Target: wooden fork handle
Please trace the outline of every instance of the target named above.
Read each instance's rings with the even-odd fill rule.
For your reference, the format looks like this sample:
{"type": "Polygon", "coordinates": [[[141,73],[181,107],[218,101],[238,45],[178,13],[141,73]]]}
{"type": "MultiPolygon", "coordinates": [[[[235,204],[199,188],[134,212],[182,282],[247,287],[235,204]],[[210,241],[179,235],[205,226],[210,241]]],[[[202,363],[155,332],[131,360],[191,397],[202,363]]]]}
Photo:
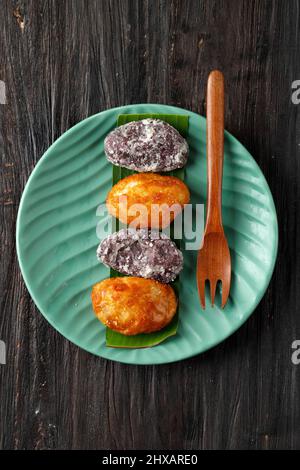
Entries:
{"type": "Polygon", "coordinates": [[[208,180],[207,205],[206,232],[211,231],[218,232],[222,230],[222,179],[223,169],[224,147],[224,79],[223,74],[216,70],[211,72],[208,79],[207,92],[207,174],[208,180]]]}

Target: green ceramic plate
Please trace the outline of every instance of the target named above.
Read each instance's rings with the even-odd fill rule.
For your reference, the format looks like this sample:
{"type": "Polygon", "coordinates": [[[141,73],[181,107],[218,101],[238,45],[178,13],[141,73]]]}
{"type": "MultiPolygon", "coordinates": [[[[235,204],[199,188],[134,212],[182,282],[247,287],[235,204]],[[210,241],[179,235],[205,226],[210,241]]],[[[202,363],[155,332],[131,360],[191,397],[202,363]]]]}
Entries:
{"type": "Polygon", "coordinates": [[[254,310],[265,292],[271,277],[277,253],[278,230],[276,212],[269,188],[261,171],[249,153],[234,137],[226,132],[223,189],[223,218],[232,258],[232,284],[230,298],[224,311],[208,306],[204,312],[200,307],[195,279],[196,251],[186,251],[184,270],[181,276],[180,311],[180,322],[177,335],[152,348],[131,350],[105,347],[105,329],[94,316],[90,299],[90,292],[93,284],[109,276],[109,270],[97,261],[95,253],[99,241],[96,234],[96,226],[99,221],[96,210],[99,204],[104,202],[111,184],[112,168],[105,158],[103,147],[104,137],[115,127],[117,116],[121,113],[186,113],[190,116],[188,138],[190,153],[185,182],[190,187],[193,203],[204,203],[206,196],[205,119],[198,115],[176,107],[153,104],[139,104],[107,110],[82,121],[67,132],[52,145],[38,163],[27,184],[20,205],[17,223],[17,250],[22,273],[29,291],[38,308],[52,325],[68,339],[91,353],[109,359],[132,364],[158,364],[176,361],[198,354],[216,345],[230,335],[243,324],[254,310]]]}

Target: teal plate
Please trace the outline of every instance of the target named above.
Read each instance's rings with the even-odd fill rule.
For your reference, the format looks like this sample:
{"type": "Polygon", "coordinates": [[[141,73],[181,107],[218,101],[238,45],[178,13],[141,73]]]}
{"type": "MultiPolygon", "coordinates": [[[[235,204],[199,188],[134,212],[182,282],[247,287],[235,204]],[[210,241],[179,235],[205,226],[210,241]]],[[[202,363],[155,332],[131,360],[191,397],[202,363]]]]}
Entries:
{"type": "Polygon", "coordinates": [[[131,364],[160,364],[181,360],[198,354],[218,344],[241,326],[255,309],[266,290],[272,274],[277,254],[278,230],[276,213],[271,193],[264,177],[255,161],[243,146],[230,134],[226,132],[223,186],[223,221],[232,256],[232,281],[230,297],[225,309],[207,307],[205,311],[200,307],[196,284],[196,251],[186,251],[180,290],[180,321],[177,335],[155,347],[144,349],[116,349],[105,346],[105,328],[95,317],[91,306],[90,293],[93,284],[109,276],[109,270],[96,260],[96,249],[99,242],[96,233],[96,227],[100,217],[96,215],[97,206],[105,201],[107,193],[111,186],[112,167],[105,157],[103,147],[104,137],[115,127],[118,114],[138,113],[189,114],[188,140],[190,152],[185,181],[191,191],[192,203],[204,203],[206,196],[206,161],[205,154],[206,122],[204,118],[194,113],[176,107],[154,104],[138,104],[107,110],[82,121],[64,134],[48,149],[35,168],[25,188],[20,205],[17,222],[17,250],[23,277],[34,302],[53,327],[75,344],[94,354],[108,359],[131,364]]]}

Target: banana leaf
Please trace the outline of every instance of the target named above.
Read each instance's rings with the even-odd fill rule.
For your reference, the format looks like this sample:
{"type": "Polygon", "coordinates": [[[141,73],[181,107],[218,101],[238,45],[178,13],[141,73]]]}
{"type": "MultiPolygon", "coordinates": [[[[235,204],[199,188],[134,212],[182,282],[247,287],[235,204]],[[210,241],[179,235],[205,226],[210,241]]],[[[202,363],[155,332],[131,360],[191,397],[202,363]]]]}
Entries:
{"type": "MultiPolygon", "coordinates": [[[[176,335],[178,326],[179,316],[179,306],[177,312],[170,324],[160,331],[147,334],[140,334],[133,336],[125,336],[106,327],[106,345],[110,347],[121,348],[142,348],[155,346],[172,336],[176,335]]],[[[178,130],[183,137],[187,137],[188,127],[188,116],[184,115],[166,114],[152,114],[122,114],[118,116],[117,125],[118,126],[128,123],[128,122],[141,120],[147,118],[158,118],[168,123],[178,130]]],[[[124,178],[136,172],[134,171],[113,165],[112,184],[114,185],[124,178]]],[[[165,175],[172,175],[184,180],[184,175],[185,171],[184,168],[169,172],[162,173],[165,175]]],[[[171,285],[175,292],[179,301],[180,285],[179,275],[176,280],[171,285]]],[[[114,218],[113,225],[113,232],[119,231],[119,220],[114,218]]],[[[111,268],[110,277],[123,276],[111,268]]],[[[174,240],[177,246],[180,248],[180,240],[174,240]]],[[[170,233],[172,238],[173,229],[171,225],[170,233]]]]}

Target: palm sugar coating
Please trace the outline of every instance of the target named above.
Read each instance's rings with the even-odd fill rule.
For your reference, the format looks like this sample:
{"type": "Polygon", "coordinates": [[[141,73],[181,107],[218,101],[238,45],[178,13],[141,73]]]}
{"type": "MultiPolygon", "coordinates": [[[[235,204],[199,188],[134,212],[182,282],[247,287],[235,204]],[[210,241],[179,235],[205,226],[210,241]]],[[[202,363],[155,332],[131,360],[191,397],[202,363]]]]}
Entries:
{"type": "Polygon", "coordinates": [[[163,121],[156,119],[143,119],[145,120],[131,122],[116,128],[105,138],[104,145],[105,152],[108,160],[115,165],[124,167],[139,172],[158,172],[171,171],[182,167],[187,163],[188,153],[188,145],[186,141],[175,128],[163,121]]]}
{"type": "Polygon", "coordinates": [[[174,280],[182,269],[183,265],[183,255],[172,240],[166,234],[155,231],[150,231],[147,229],[133,230],[135,229],[123,229],[118,232],[114,233],[103,240],[99,246],[97,252],[98,259],[106,265],[124,274],[146,278],[151,278],[164,283],[168,283],[174,280]]]}
{"type": "Polygon", "coordinates": [[[172,221],[182,210],[185,204],[189,203],[190,195],[189,190],[185,184],[177,177],[161,175],[154,173],[138,173],[122,179],[116,184],[112,188],[107,197],[106,203],[109,213],[120,220],[123,224],[131,225],[131,228],[166,228],[172,221]]]}
{"type": "Polygon", "coordinates": [[[117,277],[104,280],[93,286],[91,297],[94,311],[99,320],[109,328],[125,335],[134,335],[142,333],[150,333],[162,329],[171,321],[175,314],[177,309],[177,300],[173,289],[167,284],[163,284],[151,279],[146,279],[138,277],[117,277]]]}

